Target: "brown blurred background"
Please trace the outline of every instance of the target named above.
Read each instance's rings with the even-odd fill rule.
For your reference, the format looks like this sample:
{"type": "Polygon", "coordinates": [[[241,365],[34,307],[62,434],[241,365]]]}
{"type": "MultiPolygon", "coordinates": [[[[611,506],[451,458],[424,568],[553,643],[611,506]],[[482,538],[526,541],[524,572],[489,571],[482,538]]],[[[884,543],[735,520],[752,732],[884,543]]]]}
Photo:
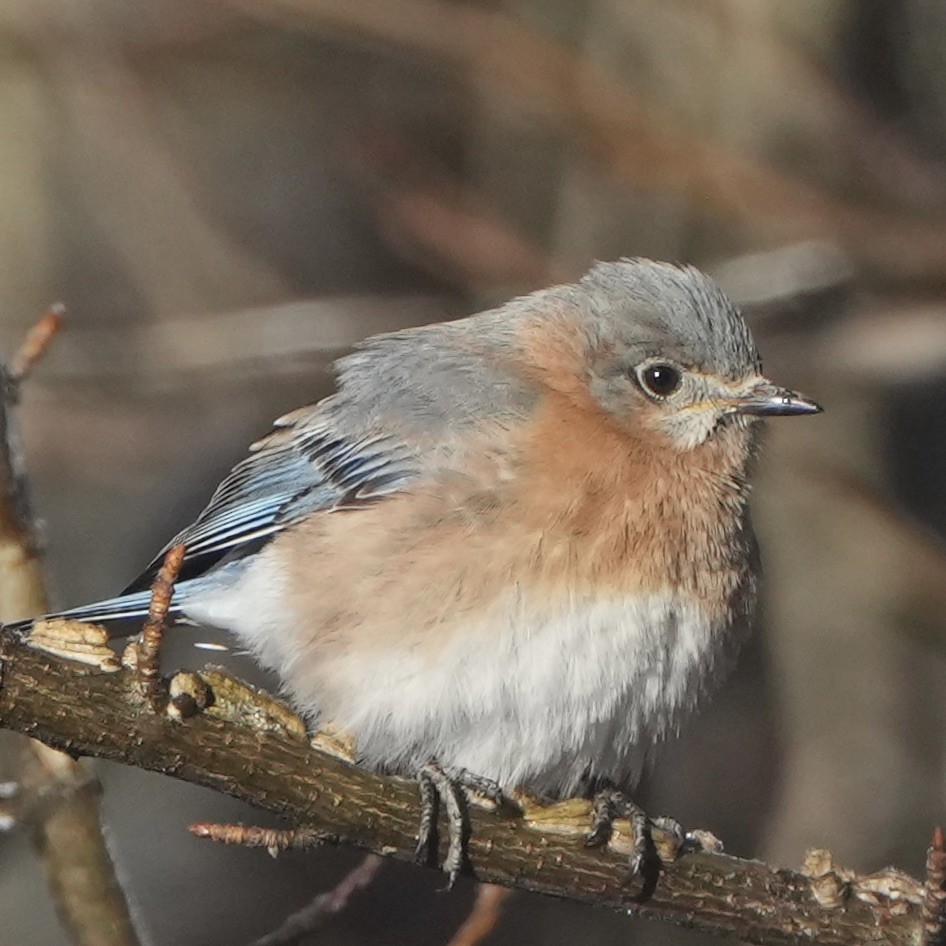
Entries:
{"type": "MultiPolygon", "coordinates": [[[[72,605],[117,591],[203,503],[213,486],[276,415],[330,391],[330,361],[360,336],[465,313],[584,270],[595,259],[637,254],[696,263],[714,272],[750,314],[771,375],[824,401],[824,417],[771,431],[754,507],[767,567],[765,614],[734,679],[681,740],[665,748],[639,797],[646,807],[715,830],[733,852],[797,866],[807,846],[829,846],[842,864],[868,871],[892,863],[917,873],[934,824],[944,819],[946,728],[940,711],[946,656],[946,419],[946,7],[928,0],[198,0],[5,0],[0,12],[0,339],[7,354],[50,301],[67,302],[70,326],[28,385],[20,418],[56,605],[72,605]]],[[[191,820],[264,820],[220,795],[102,763],[106,836],[147,944],[249,944],[343,875],[360,857],[345,849],[281,856],[209,846],[185,833],[191,820]]],[[[447,896],[437,875],[386,863],[375,882],[306,943],[444,945],[470,908],[472,883],[447,896]]],[[[488,943],[702,943],[699,935],[516,894],[488,943]]],[[[27,838],[15,831],[0,835],[0,944],[50,946],[66,942],[27,838]]],[[[207,659],[187,629],[176,632],[170,661],[195,667],[207,659]]],[[[256,671],[235,654],[227,662],[249,677],[256,671]]]]}

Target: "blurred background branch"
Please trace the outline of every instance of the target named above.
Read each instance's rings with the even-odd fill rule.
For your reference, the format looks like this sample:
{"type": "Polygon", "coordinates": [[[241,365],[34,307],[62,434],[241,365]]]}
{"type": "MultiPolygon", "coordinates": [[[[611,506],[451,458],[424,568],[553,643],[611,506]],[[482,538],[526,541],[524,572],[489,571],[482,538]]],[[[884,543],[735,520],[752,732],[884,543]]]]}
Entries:
{"type": "MultiPolygon", "coordinates": [[[[919,875],[931,824],[943,820],[946,744],[937,698],[946,663],[941,540],[946,527],[946,226],[946,12],[925,0],[856,3],[851,0],[621,0],[232,0],[8,0],[0,6],[0,287],[4,348],[12,351],[49,298],[67,301],[72,324],[26,387],[20,412],[54,605],[71,605],[116,592],[203,504],[213,486],[276,416],[330,391],[332,358],[366,334],[466,314],[521,291],[583,272],[593,259],[637,254],[692,262],[709,269],[746,305],[770,373],[817,396],[829,409],[817,425],[787,425],[771,432],[754,499],[766,566],[766,601],[758,632],[729,685],[695,725],[662,752],[639,800],[718,831],[732,849],[799,864],[806,848],[822,844],[863,873],[894,862],[919,875]]],[[[361,859],[343,850],[284,854],[263,870],[252,853],[197,843],[182,829],[187,822],[255,818],[228,798],[100,763],[109,848],[149,942],[227,944],[258,939],[346,877],[361,859]]],[[[473,890],[438,898],[436,877],[389,863],[380,878],[318,929],[320,943],[443,946],[470,912],[473,890]]],[[[525,897],[510,897],[487,943],[702,943],[703,936],[525,897]]],[[[0,834],[0,902],[5,934],[23,946],[61,946],[66,942],[25,832],[0,834]]],[[[227,644],[216,632],[181,630],[169,637],[174,665],[204,663],[193,643],[227,644]]],[[[236,672],[267,682],[240,654],[225,655],[236,672]]],[[[0,783],[15,778],[0,761],[0,783]]]]}
{"type": "MultiPolygon", "coordinates": [[[[130,913],[106,847],[99,816],[100,784],[88,765],[32,739],[14,738],[7,735],[0,750],[10,760],[9,773],[16,780],[12,825],[25,827],[39,857],[61,921],[76,946],[134,946],[138,943],[130,913]]],[[[57,305],[35,324],[6,368],[0,363],[0,575],[0,624],[47,611],[48,607],[23,460],[13,411],[21,385],[59,331],[63,310],[57,305]]]]}

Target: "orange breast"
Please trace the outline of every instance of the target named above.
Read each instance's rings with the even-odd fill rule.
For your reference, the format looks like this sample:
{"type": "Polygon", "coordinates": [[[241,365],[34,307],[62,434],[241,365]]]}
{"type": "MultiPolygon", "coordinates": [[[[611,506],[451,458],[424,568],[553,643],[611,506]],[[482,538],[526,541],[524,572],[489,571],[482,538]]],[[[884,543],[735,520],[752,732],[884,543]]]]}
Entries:
{"type": "Polygon", "coordinates": [[[550,393],[533,423],[520,431],[483,433],[467,454],[464,473],[440,474],[402,494],[357,510],[319,515],[275,539],[273,549],[291,576],[291,601],[302,637],[319,648],[344,652],[350,645],[435,649],[513,590],[548,598],[677,591],[696,600],[716,618],[723,618],[744,584],[750,567],[751,544],[745,521],[747,432],[733,428],[694,451],[681,455],[642,431],[636,436],[615,426],[603,412],[580,407],[568,396],[550,393]]]}

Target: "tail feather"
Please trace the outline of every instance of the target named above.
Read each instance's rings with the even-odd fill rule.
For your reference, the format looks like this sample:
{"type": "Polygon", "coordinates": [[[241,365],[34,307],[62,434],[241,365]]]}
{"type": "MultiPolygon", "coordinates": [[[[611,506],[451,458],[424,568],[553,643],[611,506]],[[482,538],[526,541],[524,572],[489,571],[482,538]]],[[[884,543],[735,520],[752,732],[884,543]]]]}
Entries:
{"type": "MultiPolygon", "coordinates": [[[[99,623],[107,623],[146,617],[149,609],[151,597],[150,591],[137,591],[94,603],[4,625],[8,629],[22,631],[26,630],[39,620],[66,619],[99,623]]],[[[183,603],[196,582],[181,582],[175,588],[168,612],[171,616],[180,614],[183,603]]]]}

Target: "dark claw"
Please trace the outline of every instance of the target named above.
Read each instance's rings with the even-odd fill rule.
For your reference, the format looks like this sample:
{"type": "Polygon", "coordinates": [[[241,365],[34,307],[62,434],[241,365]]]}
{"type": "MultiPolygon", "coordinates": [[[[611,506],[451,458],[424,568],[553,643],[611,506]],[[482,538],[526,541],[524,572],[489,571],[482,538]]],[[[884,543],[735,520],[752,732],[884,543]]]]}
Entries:
{"type": "Polygon", "coordinates": [[[437,844],[437,833],[436,829],[439,812],[439,796],[431,778],[427,777],[423,768],[418,773],[417,778],[420,795],[421,816],[418,833],[418,841],[415,850],[415,861],[422,866],[430,865],[436,852],[437,844]]]}
{"type": "Polygon", "coordinates": [[[466,792],[471,791],[486,797],[500,806],[504,799],[500,788],[496,782],[461,769],[448,775],[436,761],[432,760],[419,768],[417,775],[421,798],[421,815],[415,859],[423,865],[435,862],[438,844],[437,823],[441,802],[446,812],[448,832],[448,852],[441,868],[449,877],[447,890],[452,888],[467,860],[467,843],[470,831],[466,792]]]}
{"type": "Polygon", "coordinates": [[[474,774],[465,769],[458,769],[454,780],[465,789],[486,798],[499,808],[506,804],[506,799],[499,784],[495,780],[474,774]]]}
{"type": "Polygon", "coordinates": [[[687,836],[680,822],[673,818],[668,816],[658,816],[651,819],[651,824],[655,827],[674,837],[682,846],[687,836]]]}
{"type": "Polygon", "coordinates": [[[621,792],[611,789],[606,789],[593,796],[592,827],[585,839],[586,846],[600,846],[607,842],[611,836],[614,820],[618,818],[627,818],[630,822],[633,835],[633,850],[629,860],[629,875],[631,879],[639,873],[645,857],[652,842],[650,836],[650,826],[644,811],[621,792]]]}

